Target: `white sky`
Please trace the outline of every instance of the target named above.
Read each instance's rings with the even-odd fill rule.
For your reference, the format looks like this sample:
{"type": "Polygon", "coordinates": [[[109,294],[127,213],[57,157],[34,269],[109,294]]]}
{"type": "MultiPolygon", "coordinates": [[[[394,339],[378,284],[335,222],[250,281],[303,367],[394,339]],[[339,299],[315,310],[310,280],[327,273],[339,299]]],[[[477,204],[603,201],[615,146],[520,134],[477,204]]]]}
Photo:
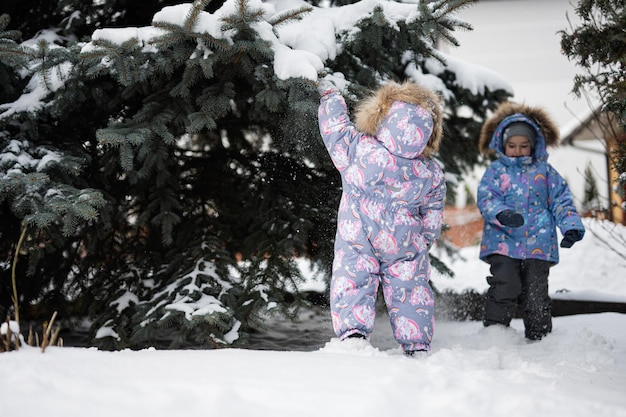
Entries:
{"type": "Polygon", "coordinates": [[[576,98],[571,92],[575,75],[581,71],[561,53],[559,30],[569,29],[568,16],[575,24],[578,20],[571,0],[482,0],[460,12],[459,17],[473,26],[474,31],[462,32],[457,35],[461,46],[448,51],[451,55],[482,65],[497,72],[513,85],[516,100],[544,107],[550,112],[559,126],[565,127],[589,108],[585,100],[576,98]]]}

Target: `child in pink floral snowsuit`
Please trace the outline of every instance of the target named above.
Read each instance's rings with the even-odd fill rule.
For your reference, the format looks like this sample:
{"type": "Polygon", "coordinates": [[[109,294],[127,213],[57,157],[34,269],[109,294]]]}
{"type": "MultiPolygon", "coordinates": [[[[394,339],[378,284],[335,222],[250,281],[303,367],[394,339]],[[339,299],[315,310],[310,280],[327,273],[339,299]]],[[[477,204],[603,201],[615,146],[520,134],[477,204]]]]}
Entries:
{"type": "Polygon", "coordinates": [[[334,86],[322,82],[319,88],[321,95],[318,117],[321,135],[333,162],[341,175],[343,191],[339,207],[330,299],[334,331],[340,340],[350,337],[368,338],[374,327],[376,294],[381,283],[394,336],[408,356],[417,351],[428,351],[432,340],[434,320],[434,296],[429,284],[430,266],[428,251],[440,234],[446,186],[442,169],[431,155],[438,150],[442,134],[442,113],[440,99],[436,94],[411,82],[385,84],[357,106],[354,125],[350,120],[345,100],[334,86]]]}

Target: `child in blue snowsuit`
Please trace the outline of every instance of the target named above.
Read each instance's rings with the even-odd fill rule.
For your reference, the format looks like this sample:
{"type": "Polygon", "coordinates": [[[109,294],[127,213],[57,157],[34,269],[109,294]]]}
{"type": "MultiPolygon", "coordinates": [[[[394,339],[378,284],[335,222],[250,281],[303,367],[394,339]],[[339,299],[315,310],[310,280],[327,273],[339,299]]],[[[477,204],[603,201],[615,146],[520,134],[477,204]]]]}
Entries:
{"type": "Polygon", "coordinates": [[[434,298],[429,282],[430,268],[428,251],[440,234],[446,186],[442,169],[432,157],[438,149],[442,134],[442,113],[439,95],[411,82],[386,84],[357,105],[354,125],[350,119],[346,103],[338,90],[332,85],[320,83],[319,129],[326,147],[342,181],[342,194],[339,206],[334,258],[330,292],[330,306],[334,331],[340,340],[350,337],[369,338],[374,326],[376,295],[380,284],[389,314],[393,335],[406,354],[411,356],[417,351],[429,351],[433,333],[434,317],[434,298]]]}
{"type": "Polygon", "coordinates": [[[483,235],[480,250],[480,259],[490,264],[491,276],[487,277],[489,287],[486,296],[483,324],[487,326],[498,324],[508,326],[519,306],[525,328],[525,337],[531,340],[540,340],[552,330],[551,301],[548,291],[549,268],[559,262],[556,227],[564,236],[559,246],[569,248],[583,237],[585,230],[573,202],[571,193],[564,179],[547,161],[548,155],[545,146],[558,144],[559,133],[558,128],[543,109],[510,102],[506,102],[499,106],[492,117],[483,124],[479,141],[480,150],[486,154],[495,153],[496,158],[487,169],[478,186],[477,205],[484,219],[483,235]]]}

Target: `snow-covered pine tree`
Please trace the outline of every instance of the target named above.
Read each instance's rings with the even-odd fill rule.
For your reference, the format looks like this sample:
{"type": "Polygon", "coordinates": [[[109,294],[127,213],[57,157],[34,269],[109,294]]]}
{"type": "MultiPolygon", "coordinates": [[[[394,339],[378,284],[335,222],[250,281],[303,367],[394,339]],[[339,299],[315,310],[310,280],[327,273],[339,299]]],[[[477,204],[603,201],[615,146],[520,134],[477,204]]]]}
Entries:
{"type": "Polygon", "coordinates": [[[605,212],[600,201],[600,196],[596,180],[591,163],[588,163],[584,171],[584,178],[585,182],[584,187],[584,193],[582,201],[582,208],[583,214],[595,217],[599,215],[599,212],[605,212]]]}
{"type": "MultiPolygon", "coordinates": [[[[18,108],[18,97],[10,96],[0,106],[4,145],[19,133],[40,142],[53,139],[64,155],[82,158],[80,184],[99,190],[106,202],[96,227],[82,227],[79,239],[58,235],[65,247],[77,248],[69,270],[53,286],[39,287],[44,298],[51,287],[73,305],[72,312],[93,322],[91,343],[105,348],[202,345],[223,346],[244,342],[249,329],[262,325],[258,319],[262,312],[279,310],[291,315],[299,273],[293,258],[305,255],[327,272],[330,268],[336,209],[340,183],[318,136],[316,116],[318,97],[314,83],[318,71],[344,75],[351,103],[382,80],[412,78],[441,90],[447,102],[446,139],[440,158],[451,175],[460,175],[478,161],[474,143],[484,113],[510,94],[499,80],[474,79],[469,88],[457,76],[464,68],[436,49],[440,41],[456,42],[452,32],[469,27],[453,14],[469,0],[424,2],[413,4],[367,1],[340,7],[317,8],[304,2],[234,0],[212,3],[201,1],[161,9],[147,26],[96,30],[87,43],[73,42],[69,36],[19,44],[29,55],[26,74],[0,54],[0,64],[12,69],[23,85],[44,72],[35,57],[46,47],[60,57],[47,70],[55,70],[61,82],[44,91],[35,108],[18,108]],[[333,40],[315,53],[305,45],[319,33],[333,40]],[[9,131],[11,124],[32,119],[40,135],[25,130],[9,131]],[[311,27],[313,19],[325,27],[311,27]]],[[[52,266],[39,262],[39,274],[50,275],[52,266]]],[[[18,212],[6,210],[16,223],[23,220],[18,212]]]]}
{"type": "Polygon", "coordinates": [[[55,62],[68,54],[66,50],[49,50],[47,42],[37,43],[30,47],[17,44],[18,33],[7,29],[9,21],[7,14],[0,17],[0,95],[5,103],[18,99],[14,106],[0,105],[3,121],[0,127],[0,205],[2,253],[6,255],[0,274],[0,304],[4,313],[16,316],[17,311],[7,312],[10,305],[12,261],[17,244],[21,239],[16,285],[26,304],[34,299],[45,301],[58,295],[59,287],[73,271],[74,263],[80,252],[80,238],[87,226],[93,225],[105,203],[102,193],[88,185],[79,175],[87,160],[79,142],[72,144],[59,137],[54,125],[59,120],[53,120],[47,111],[41,111],[40,102],[32,107],[30,112],[23,111],[44,90],[55,90],[59,78],[55,62]]]}

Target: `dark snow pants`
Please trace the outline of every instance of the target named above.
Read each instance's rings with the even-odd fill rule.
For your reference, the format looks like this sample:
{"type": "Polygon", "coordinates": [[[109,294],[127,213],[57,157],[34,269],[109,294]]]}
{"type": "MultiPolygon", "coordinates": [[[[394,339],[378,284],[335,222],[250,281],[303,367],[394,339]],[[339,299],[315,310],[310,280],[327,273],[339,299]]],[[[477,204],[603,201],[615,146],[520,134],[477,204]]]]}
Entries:
{"type": "Polygon", "coordinates": [[[487,277],[489,287],[486,298],[483,324],[487,326],[495,324],[509,325],[519,306],[525,327],[525,337],[532,340],[539,340],[552,331],[551,308],[551,301],[548,291],[548,283],[549,269],[553,264],[548,261],[533,259],[520,260],[501,255],[492,255],[485,259],[490,265],[491,276],[487,277]]]}

